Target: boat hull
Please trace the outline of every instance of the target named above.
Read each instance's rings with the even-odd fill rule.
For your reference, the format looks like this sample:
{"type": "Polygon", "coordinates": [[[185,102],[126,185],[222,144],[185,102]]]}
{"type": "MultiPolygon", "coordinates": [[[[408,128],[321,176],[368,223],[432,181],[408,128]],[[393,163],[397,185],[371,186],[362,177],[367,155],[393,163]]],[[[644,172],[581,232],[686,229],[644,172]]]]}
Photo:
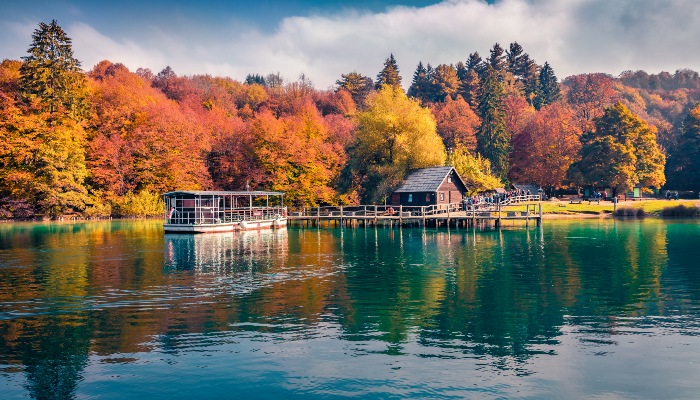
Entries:
{"type": "Polygon", "coordinates": [[[199,224],[195,225],[191,224],[164,224],[164,229],[165,233],[211,233],[230,232],[244,230],[254,230],[280,228],[285,228],[287,224],[287,218],[282,218],[280,219],[258,220],[243,221],[232,223],[206,224],[199,224]]]}

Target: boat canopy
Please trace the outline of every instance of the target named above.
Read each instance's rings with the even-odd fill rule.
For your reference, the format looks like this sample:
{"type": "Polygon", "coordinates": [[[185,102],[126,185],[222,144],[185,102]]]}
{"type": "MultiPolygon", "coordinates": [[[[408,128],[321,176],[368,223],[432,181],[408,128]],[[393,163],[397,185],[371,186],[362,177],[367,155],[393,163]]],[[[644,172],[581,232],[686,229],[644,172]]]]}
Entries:
{"type": "Polygon", "coordinates": [[[162,196],[167,197],[171,197],[179,195],[207,196],[214,195],[223,195],[246,196],[284,196],[284,192],[266,191],[173,191],[162,194],[162,196]]]}

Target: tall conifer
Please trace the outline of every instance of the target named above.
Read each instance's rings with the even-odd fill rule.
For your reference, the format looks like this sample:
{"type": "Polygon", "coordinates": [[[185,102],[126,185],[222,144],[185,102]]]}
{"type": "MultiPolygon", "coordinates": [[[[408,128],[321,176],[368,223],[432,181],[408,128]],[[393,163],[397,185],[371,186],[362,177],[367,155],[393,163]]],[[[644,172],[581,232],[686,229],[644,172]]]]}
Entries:
{"type": "Polygon", "coordinates": [[[540,72],[539,77],[540,92],[542,98],[541,105],[544,106],[558,101],[561,97],[561,92],[557,78],[551,66],[546,61],[540,72]]]}
{"type": "Polygon", "coordinates": [[[480,85],[478,114],[481,119],[481,124],[477,133],[477,150],[490,161],[495,174],[505,181],[508,171],[508,159],[510,152],[510,138],[505,123],[505,115],[503,103],[505,95],[505,89],[503,84],[499,79],[499,73],[489,65],[485,69],[480,85]]]}
{"type": "Polygon", "coordinates": [[[399,69],[396,61],[392,53],[389,58],[386,58],[383,69],[379,73],[376,80],[376,84],[375,88],[378,90],[384,85],[389,85],[395,87],[401,87],[401,77],[399,73],[399,69]]]}
{"type": "Polygon", "coordinates": [[[19,83],[23,99],[28,103],[34,103],[38,110],[49,112],[52,117],[54,113],[65,110],[72,119],[79,120],[84,116],[86,110],[84,90],[85,78],[80,68],[80,62],[73,56],[72,41],[54,19],[50,24],[40,23],[38,28],[32,35],[33,41],[28,50],[28,55],[22,58],[24,62],[20,69],[20,78],[19,83]]]}

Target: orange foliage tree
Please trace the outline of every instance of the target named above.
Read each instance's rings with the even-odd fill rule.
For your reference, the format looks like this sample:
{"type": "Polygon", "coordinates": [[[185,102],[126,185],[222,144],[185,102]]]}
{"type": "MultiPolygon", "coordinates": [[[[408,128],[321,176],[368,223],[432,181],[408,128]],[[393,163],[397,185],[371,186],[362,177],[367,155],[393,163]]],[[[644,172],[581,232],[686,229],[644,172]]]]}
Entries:
{"type": "Polygon", "coordinates": [[[113,199],[129,192],[140,192],[144,190],[159,193],[175,189],[204,189],[212,186],[204,161],[210,145],[209,135],[203,130],[200,121],[191,119],[177,103],[167,98],[141,78],[119,64],[105,65],[103,61],[90,75],[95,81],[95,88],[91,136],[88,146],[88,165],[90,169],[92,184],[103,190],[107,198],[113,199]]]}
{"type": "Polygon", "coordinates": [[[323,119],[313,103],[309,102],[298,108],[295,114],[278,118],[269,111],[264,110],[255,116],[250,126],[255,142],[255,153],[256,161],[260,168],[260,174],[253,177],[251,183],[254,187],[267,188],[286,192],[288,201],[297,206],[311,206],[337,203],[337,194],[332,185],[337,177],[345,160],[345,152],[341,145],[330,140],[329,134],[323,119]]]}
{"type": "Polygon", "coordinates": [[[455,100],[452,100],[448,97],[444,103],[435,103],[431,108],[436,120],[438,135],[443,139],[444,147],[454,149],[459,142],[473,153],[476,149],[476,132],[480,123],[479,117],[475,114],[471,108],[461,95],[457,95],[455,100]]]}

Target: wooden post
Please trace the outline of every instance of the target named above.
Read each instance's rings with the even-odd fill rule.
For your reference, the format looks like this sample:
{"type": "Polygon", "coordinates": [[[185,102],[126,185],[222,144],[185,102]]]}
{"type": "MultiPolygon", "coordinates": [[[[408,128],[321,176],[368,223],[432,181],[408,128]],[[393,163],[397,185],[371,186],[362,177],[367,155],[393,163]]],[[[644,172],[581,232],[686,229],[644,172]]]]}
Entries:
{"type": "Polygon", "coordinates": [[[402,209],[402,205],[399,205],[399,226],[403,225],[402,224],[402,213],[403,215],[402,209]]]}
{"type": "Polygon", "coordinates": [[[343,207],[341,204],[340,209],[340,226],[343,227],[344,217],[343,211],[343,207]]]}
{"type": "Polygon", "coordinates": [[[501,223],[501,205],[499,202],[497,205],[498,218],[497,221],[497,227],[499,227],[500,229],[501,223]]]}
{"type": "Polygon", "coordinates": [[[377,227],[377,219],[378,221],[377,212],[377,205],[374,205],[374,226],[377,227]]]}
{"type": "Polygon", "coordinates": [[[538,226],[541,225],[542,221],[542,214],[543,216],[542,209],[542,205],[543,204],[539,203],[539,217],[537,223],[538,226]]]}

